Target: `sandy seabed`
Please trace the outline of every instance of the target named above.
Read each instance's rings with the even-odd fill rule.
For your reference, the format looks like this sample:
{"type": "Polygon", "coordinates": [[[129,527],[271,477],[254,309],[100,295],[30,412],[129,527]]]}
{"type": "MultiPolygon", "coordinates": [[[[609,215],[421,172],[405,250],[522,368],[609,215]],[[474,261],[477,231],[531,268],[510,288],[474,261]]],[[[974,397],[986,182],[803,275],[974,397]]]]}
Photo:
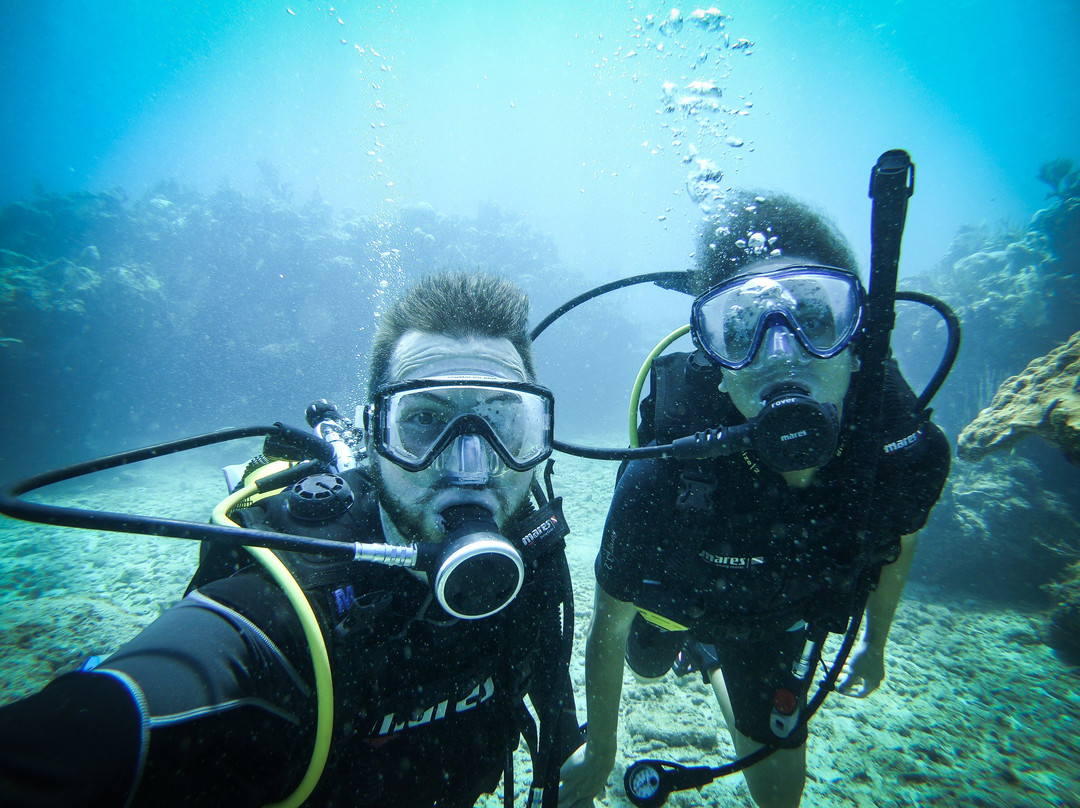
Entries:
{"type": "MultiPolygon", "coordinates": [[[[835,808],[883,806],[985,806],[1018,808],[1080,805],[1080,676],[1066,668],[1040,640],[1044,616],[909,586],[897,615],[887,652],[887,681],[867,700],[831,695],[810,724],[809,775],[802,805],[835,808]]],[[[193,542],[39,526],[0,518],[0,703],[33,693],[58,674],[72,669],[89,655],[110,653],[180,597],[197,563],[198,545],[193,542]]],[[[625,675],[618,761],[601,806],[630,806],[621,786],[624,767],[642,757],[667,759],[691,765],[720,765],[734,754],[715,702],[698,677],[669,675],[658,684],[640,685],[625,675]]],[[[200,450],[182,458],[156,460],[55,486],[42,498],[65,505],[204,521],[226,490],[217,469],[227,462],[243,462],[258,451],[254,443],[249,451],[200,450]]],[[[614,464],[558,456],[554,480],[572,531],[567,551],[575,586],[577,618],[572,675],[584,721],[584,642],[592,608],[592,567],[614,479],[614,464]]],[[[741,776],[734,774],[697,791],[672,794],[669,806],[753,806],[741,776]]],[[[524,804],[524,783],[518,783],[518,805],[524,804]]],[[[502,805],[494,796],[483,804],[502,805]]]]}

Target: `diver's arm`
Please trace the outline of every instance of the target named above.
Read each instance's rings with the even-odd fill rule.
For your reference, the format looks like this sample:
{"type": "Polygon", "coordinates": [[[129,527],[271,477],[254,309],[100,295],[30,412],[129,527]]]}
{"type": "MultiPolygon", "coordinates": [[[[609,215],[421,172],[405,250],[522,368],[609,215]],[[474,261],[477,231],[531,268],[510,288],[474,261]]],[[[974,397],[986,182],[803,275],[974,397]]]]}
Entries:
{"type": "Polygon", "coordinates": [[[841,693],[858,697],[867,696],[877,688],[885,677],[884,662],[884,651],[893,620],[912,562],[917,541],[915,534],[901,537],[901,552],[896,561],[883,567],[876,589],[870,593],[865,610],[865,631],[860,642],[852,652],[844,671],[845,677],[838,689],[841,693]]]}
{"type": "Polygon", "coordinates": [[[38,694],[0,709],[0,806],[168,806],[209,805],[256,806],[279,800],[299,783],[308,762],[302,750],[312,747],[314,694],[290,659],[303,660],[288,641],[293,632],[282,596],[262,577],[240,575],[210,585],[184,599],[90,672],[70,673],[58,678],[38,694]],[[205,595],[208,590],[245,600],[256,596],[269,614],[253,621],[205,595]],[[277,645],[255,625],[273,623],[277,645]]]}
{"type": "Polygon", "coordinates": [[[592,798],[601,792],[614,765],[617,748],[617,737],[626,639],[636,610],[632,604],[617,600],[597,585],[594,610],[586,645],[586,697],[588,724],[587,743],[576,751],[563,766],[559,800],[559,808],[575,808],[592,805],[592,798]]]}
{"type": "Polygon", "coordinates": [[[0,805],[45,808],[56,806],[115,806],[127,804],[145,760],[148,731],[139,707],[126,684],[113,676],[89,673],[72,673],[59,677],[38,694],[0,708],[0,805]]]}

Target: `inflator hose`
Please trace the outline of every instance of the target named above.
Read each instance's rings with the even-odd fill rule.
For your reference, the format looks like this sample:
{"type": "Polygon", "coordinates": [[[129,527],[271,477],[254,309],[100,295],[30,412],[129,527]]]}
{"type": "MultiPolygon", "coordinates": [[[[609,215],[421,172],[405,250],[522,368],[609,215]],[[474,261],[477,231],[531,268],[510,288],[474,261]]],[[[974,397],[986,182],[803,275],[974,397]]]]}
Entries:
{"type": "MultiPolygon", "coordinates": [[[[309,764],[304,776],[292,794],[278,802],[270,804],[264,808],[299,808],[315,788],[322,776],[329,753],[333,734],[334,704],[332,674],[327,650],[320,626],[312,608],[299,584],[273,551],[263,547],[245,546],[245,550],[255,558],[281,588],[297,615],[309,647],[315,680],[317,715],[315,744],[309,764]]],[[[228,516],[230,510],[244,500],[261,492],[254,480],[229,496],[215,507],[211,519],[214,524],[241,527],[228,516]]]]}
{"type": "Polygon", "coordinates": [[[638,429],[637,425],[638,413],[638,407],[641,391],[648,376],[654,361],[673,342],[690,331],[691,326],[687,324],[673,331],[657,344],[646,358],[638,372],[631,394],[629,410],[629,447],[634,448],[639,448],[638,429]]]}

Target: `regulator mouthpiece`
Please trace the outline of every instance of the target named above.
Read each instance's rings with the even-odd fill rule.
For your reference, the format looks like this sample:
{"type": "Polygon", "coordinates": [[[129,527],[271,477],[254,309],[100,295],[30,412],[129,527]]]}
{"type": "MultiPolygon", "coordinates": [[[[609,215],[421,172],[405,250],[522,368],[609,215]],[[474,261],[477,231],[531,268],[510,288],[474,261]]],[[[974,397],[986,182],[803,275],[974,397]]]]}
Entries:
{"type": "Polygon", "coordinates": [[[755,451],[765,464],[779,472],[786,472],[818,467],[828,462],[836,454],[839,432],[839,418],[835,405],[817,401],[801,391],[785,391],[771,397],[752,422],[751,442],[755,451]]]}
{"type": "Polygon", "coordinates": [[[447,537],[439,547],[441,551],[432,569],[435,594],[441,605],[449,614],[464,619],[479,619],[500,612],[516,597],[523,583],[524,567],[520,553],[499,531],[489,511],[478,505],[461,505],[448,508],[440,514],[446,525],[447,537]]]}

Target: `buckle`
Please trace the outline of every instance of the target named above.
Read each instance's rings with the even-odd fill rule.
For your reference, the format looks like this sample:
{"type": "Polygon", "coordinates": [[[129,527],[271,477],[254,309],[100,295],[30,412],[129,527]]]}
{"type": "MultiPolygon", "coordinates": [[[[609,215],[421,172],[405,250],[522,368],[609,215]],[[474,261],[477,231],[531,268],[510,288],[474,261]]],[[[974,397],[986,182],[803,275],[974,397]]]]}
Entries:
{"type": "Polygon", "coordinates": [[[718,486],[715,474],[700,471],[696,474],[684,468],[680,476],[681,486],[676,501],[676,508],[694,511],[706,514],[713,514],[715,510],[713,497],[718,486]]]}

